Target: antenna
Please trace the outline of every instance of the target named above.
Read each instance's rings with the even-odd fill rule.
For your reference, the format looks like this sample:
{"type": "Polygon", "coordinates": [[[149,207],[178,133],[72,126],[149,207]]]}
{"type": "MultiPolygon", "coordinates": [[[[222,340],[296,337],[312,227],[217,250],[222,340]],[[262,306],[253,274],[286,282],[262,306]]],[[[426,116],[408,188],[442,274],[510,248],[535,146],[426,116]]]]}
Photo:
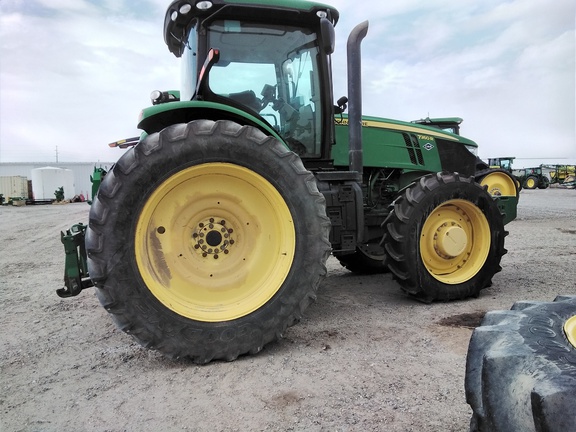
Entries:
{"type": "Polygon", "coordinates": [[[56,163],[58,163],[58,146],[56,146],[55,151],[56,163]]]}

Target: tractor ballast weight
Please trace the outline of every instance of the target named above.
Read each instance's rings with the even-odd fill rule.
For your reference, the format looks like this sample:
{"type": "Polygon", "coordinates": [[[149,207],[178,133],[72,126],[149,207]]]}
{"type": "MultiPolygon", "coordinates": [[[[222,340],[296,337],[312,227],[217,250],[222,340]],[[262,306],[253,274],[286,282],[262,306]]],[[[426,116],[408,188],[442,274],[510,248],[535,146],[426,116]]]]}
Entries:
{"type": "MultiPolygon", "coordinates": [[[[403,291],[422,301],[465,299],[490,285],[504,254],[505,225],[516,217],[518,191],[511,175],[503,170],[493,170],[476,156],[477,143],[439,127],[362,115],[360,45],[368,30],[367,21],[358,25],[348,37],[348,95],[334,104],[330,63],[339,11],[324,4],[300,0],[202,1],[175,0],[168,6],[163,33],[169,50],[183,61],[183,83],[179,91],[156,91],[151,94],[152,106],[141,111],[138,127],[144,131],[140,139],[122,140],[112,145],[128,149],[104,178],[91,207],[89,224],[61,235],[67,248],[66,287],[59,295],[74,295],[93,283],[101,304],[112,314],[117,325],[144,345],[172,357],[186,357],[199,364],[216,359],[235,360],[239,355],[259,352],[264,345],[281,337],[285,329],[299,321],[326,273],[326,260],[331,253],[347,268],[356,273],[391,272],[403,291]]],[[[451,119],[449,123],[459,125],[461,119],[451,119]]]]}

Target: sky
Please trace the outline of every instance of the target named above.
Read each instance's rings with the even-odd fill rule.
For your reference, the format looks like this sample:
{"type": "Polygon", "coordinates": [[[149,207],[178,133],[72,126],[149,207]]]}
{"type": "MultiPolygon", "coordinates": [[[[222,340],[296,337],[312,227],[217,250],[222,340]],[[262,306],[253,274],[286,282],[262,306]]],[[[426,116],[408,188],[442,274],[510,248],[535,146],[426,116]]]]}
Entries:
{"type": "MultiPolygon", "coordinates": [[[[356,24],[369,19],[369,30],[362,46],[363,114],[408,121],[428,117],[462,117],[461,134],[477,142],[481,158],[513,156],[537,165],[542,161],[554,159],[561,163],[576,163],[576,3],[572,0],[365,0],[361,2],[346,0],[323,0],[340,10],[340,20],[336,28],[337,41],[333,61],[335,99],[347,94],[346,61],[347,36],[356,24]]],[[[139,111],[150,104],[149,94],[153,90],[178,89],[180,81],[179,60],[168,51],[163,39],[164,13],[171,0],[0,0],[0,162],[114,162],[124,151],[110,148],[106,144],[121,139],[140,135],[136,126],[139,111]]]]}

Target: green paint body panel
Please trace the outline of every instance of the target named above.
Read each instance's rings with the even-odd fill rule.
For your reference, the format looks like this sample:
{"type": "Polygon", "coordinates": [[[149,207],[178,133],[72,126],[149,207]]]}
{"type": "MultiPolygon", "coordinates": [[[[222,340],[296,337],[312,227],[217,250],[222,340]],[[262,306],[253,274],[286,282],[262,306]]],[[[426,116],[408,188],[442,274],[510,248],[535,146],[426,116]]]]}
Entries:
{"type": "Polygon", "coordinates": [[[517,208],[519,200],[517,196],[502,196],[496,198],[497,204],[500,211],[503,215],[503,221],[504,225],[505,225],[514,220],[517,216],[517,208]]]}
{"type": "MultiPolygon", "coordinates": [[[[363,123],[362,136],[364,167],[397,168],[407,171],[432,172],[442,171],[442,167],[436,143],[436,138],[460,143],[470,147],[477,147],[476,143],[463,137],[450,133],[441,131],[436,128],[396,120],[365,116],[361,119],[363,123]],[[414,161],[410,157],[407,147],[407,135],[417,140],[418,146],[415,150],[422,156],[414,161]]],[[[335,120],[335,131],[336,143],[332,149],[332,155],[334,159],[334,165],[342,167],[348,166],[348,158],[349,144],[347,118],[337,116],[335,120]]]]}

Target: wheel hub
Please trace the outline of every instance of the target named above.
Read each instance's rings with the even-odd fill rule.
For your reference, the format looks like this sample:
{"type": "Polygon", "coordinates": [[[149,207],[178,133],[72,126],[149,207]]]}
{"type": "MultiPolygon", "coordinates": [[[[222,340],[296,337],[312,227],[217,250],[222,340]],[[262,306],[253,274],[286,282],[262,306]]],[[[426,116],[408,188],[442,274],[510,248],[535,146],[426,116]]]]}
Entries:
{"type": "Polygon", "coordinates": [[[437,230],[437,232],[434,237],[434,248],[439,255],[447,259],[455,258],[465,251],[468,244],[468,240],[466,232],[459,226],[453,222],[451,223],[443,223],[437,230]]]}
{"type": "Polygon", "coordinates": [[[210,217],[198,223],[192,234],[192,241],[194,249],[204,258],[210,257],[214,259],[218,259],[220,254],[229,254],[231,247],[235,244],[235,240],[233,236],[234,230],[230,226],[225,219],[210,217]]]}
{"type": "Polygon", "coordinates": [[[478,273],[484,264],[489,253],[491,241],[489,224],[482,212],[474,203],[461,199],[454,199],[443,203],[434,209],[427,218],[422,228],[419,245],[422,262],[430,274],[442,283],[451,284],[458,284],[469,280],[478,273]]]}

